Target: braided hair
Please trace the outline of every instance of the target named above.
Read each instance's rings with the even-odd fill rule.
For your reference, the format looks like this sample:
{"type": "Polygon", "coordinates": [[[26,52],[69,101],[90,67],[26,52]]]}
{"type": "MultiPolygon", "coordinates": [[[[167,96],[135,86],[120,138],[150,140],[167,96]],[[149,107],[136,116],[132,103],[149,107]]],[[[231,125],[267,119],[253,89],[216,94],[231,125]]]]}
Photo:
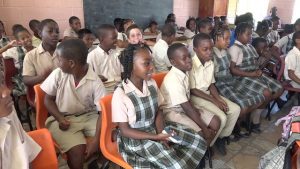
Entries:
{"type": "Polygon", "coordinates": [[[238,24],[235,30],[235,35],[237,39],[238,37],[239,36],[245,32],[246,32],[247,28],[248,29],[252,30],[253,27],[252,24],[251,24],[247,22],[242,22],[238,24]]]}
{"type": "Polygon", "coordinates": [[[220,25],[216,27],[215,28],[212,34],[212,37],[215,43],[217,41],[219,37],[222,37],[223,38],[226,31],[230,32],[229,28],[227,26],[223,25],[220,25]]]}
{"type": "Polygon", "coordinates": [[[133,65],[134,57],[137,51],[142,49],[146,49],[150,51],[152,54],[152,52],[148,45],[141,43],[143,44],[129,44],[127,48],[124,50],[122,52],[119,57],[121,63],[123,67],[123,72],[121,74],[121,79],[126,83],[127,83],[127,79],[130,79],[132,71],[133,71],[133,65]]]}

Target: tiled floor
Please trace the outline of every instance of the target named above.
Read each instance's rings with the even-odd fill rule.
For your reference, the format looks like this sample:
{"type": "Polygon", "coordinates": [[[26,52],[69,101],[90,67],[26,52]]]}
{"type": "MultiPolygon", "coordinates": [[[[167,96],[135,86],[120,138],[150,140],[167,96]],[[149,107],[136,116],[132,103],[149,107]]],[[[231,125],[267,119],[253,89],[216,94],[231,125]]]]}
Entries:
{"type": "MultiPolygon", "coordinates": [[[[293,105],[294,99],[293,99],[287,103],[282,110],[273,115],[271,121],[268,121],[263,118],[262,117],[261,128],[264,131],[260,134],[254,134],[253,132],[250,138],[242,139],[237,142],[231,142],[227,147],[227,156],[221,156],[216,150],[213,157],[213,169],[257,169],[259,164],[260,157],[270,150],[275,147],[278,139],[280,138],[281,134],[282,127],[273,125],[277,119],[288,113],[293,105]]],[[[68,169],[67,165],[65,160],[59,158],[60,165],[58,169],[68,169]]],[[[119,167],[113,166],[109,168],[117,168],[119,167]]],[[[207,163],[206,168],[209,168],[207,163]]],[[[27,128],[26,126],[23,127],[27,128]]]]}

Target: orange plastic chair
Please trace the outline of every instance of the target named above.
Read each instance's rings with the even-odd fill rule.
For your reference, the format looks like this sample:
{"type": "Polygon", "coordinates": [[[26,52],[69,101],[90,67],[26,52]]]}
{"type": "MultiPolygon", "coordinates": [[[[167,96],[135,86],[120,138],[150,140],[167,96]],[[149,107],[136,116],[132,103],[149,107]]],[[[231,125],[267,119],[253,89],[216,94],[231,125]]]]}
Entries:
{"type": "Polygon", "coordinates": [[[36,142],[41,146],[42,150],[34,160],[32,163],[32,168],[35,169],[58,169],[58,162],[54,146],[52,145],[54,144],[52,139],[51,135],[47,129],[39,129],[41,130],[37,130],[29,132],[28,131],[29,136],[31,136],[35,142],[36,142]]]}
{"type": "Polygon", "coordinates": [[[34,86],[34,90],[36,97],[35,99],[36,103],[36,108],[35,106],[36,112],[36,125],[37,129],[40,129],[45,128],[45,122],[48,117],[48,112],[44,104],[45,92],[40,88],[40,84],[34,86]]]}
{"type": "Polygon", "coordinates": [[[152,77],[156,82],[159,89],[161,85],[165,76],[166,76],[167,72],[160,72],[162,73],[157,73],[152,75],[152,77]]]}
{"type": "Polygon", "coordinates": [[[117,128],[117,124],[113,123],[112,120],[111,105],[112,95],[108,95],[100,99],[99,103],[101,107],[102,111],[102,120],[101,127],[100,144],[100,148],[103,155],[109,160],[126,169],[132,169],[132,168],[129,164],[125,162],[119,153],[118,150],[116,141],[113,140],[112,135],[112,131],[116,129],[117,128]]]}

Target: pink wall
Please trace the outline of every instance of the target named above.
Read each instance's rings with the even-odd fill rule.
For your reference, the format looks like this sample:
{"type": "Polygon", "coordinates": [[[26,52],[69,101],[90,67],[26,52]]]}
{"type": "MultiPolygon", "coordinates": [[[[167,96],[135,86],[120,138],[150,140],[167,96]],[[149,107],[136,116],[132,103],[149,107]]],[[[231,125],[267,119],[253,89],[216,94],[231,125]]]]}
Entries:
{"type": "Polygon", "coordinates": [[[35,19],[42,20],[47,18],[51,18],[55,20],[58,24],[60,29],[61,35],[62,37],[63,32],[68,26],[68,20],[70,16],[76,16],[80,18],[83,26],[84,26],[83,2],[83,0],[0,0],[0,20],[4,22],[6,31],[8,35],[11,35],[11,29],[12,25],[17,24],[21,24],[29,29],[28,23],[31,19],[35,19]]]}
{"type": "Polygon", "coordinates": [[[186,27],[185,26],[187,19],[191,16],[196,18],[198,16],[199,4],[199,0],[174,0],[174,2],[173,11],[176,16],[176,21],[177,25],[186,27]]]}
{"type": "Polygon", "coordinates": [[[291,22],[294,8],[294,4],[295,0],[270,0],[268,10],[268,14],[270,10],[273,6],[276,6],[278,10],[277,13],[281,20],[281,23],[284,24],[290,24],[291,22]]]}

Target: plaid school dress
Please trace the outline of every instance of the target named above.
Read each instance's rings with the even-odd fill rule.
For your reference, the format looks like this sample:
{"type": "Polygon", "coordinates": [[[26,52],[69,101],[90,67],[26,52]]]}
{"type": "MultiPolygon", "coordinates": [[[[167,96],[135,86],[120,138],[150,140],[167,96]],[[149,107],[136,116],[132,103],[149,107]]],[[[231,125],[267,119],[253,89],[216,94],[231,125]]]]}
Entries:
{"type": "Polygon", "coordinates": [[[18,54],[18,58],[20,66],[20,68],[18,70],[18,74],[16,74],[13,78],[12,76],[12,81],[14,84],[13,89],[12,91],[14,96],[19,96],[26,95],[26,87],[23,81],[22,73],[23,67],[23,63],[25,55],[25,53],[21,46],[18,46],[17,48],[18,54]]]}
{"type": "MultiPolygon", "coordinates": [[[[194,131],[182,125],[174,123],[168,123],[167,126],[174,130],[180,138],[182,138],[180,143],[171,145],[171,148],[169,149],[159,142],[150,140],[140,140],[128,138],[124,137],[119,134],[117,139],[119,151],[126,162],[130,164],[133,168],[138,169],[147,169],[152,168],[159,169],[192,169],[196,168],[203,156],[206,150],[206,143],[204,139],[194,131]]],[[[138,130],[150,133],[156,134],[155,119],[156,113],[158,110],[158,97],[157,92],[155,87],[151,85],[147,87],[150,92],[150,95],[145,97],[137,97],[134,91],[126,94],[129,97],[133,104],[136,112],[136,122],[130,125],[130,127],[138,130]]],[[[123,86],[117,86],[120,87],[124,90],[123,86]]]]}
{"type": "Polygon", "coordinates": [[[260,93],[256,92],[252,90],[248,90],[246,86],[242,86],[232,75],[229,68],[230,66],[230,56],[228,52],[226,50],[226,55],[221,57],[217,56],[221,54],[221,52],[217,52],[218,49],[214,48],[213,52],[213,56],[215,67],[215,78],[216,80],[215,85],[222,96],[223,96],[236,103],[242,108],[251,107],[249,106],[255,105],[260,103],[264,100],[264,96],[260,93]],[[241,90],[237,90],[238,87],[241,90]]]}
{"type": "MultiPolygon", "coordinates": [[[[250,90],[254,92],[256,92],[263,93],[264,89],[269,89],[272,93],[276,93],[280,91],[282,88],[281,84],[276,80],[269,77],[264,74],[261,75],[263,76],[257,77],[237,77],[237,80],[242,84],[236,89],[239,90],[250,90]]],[[[235,45],[241,49],[243,53],[243,59],[241,65],[238,65],[239,69],[248,72],[254,71],[259,69],[257,62],[258,57],[259,57],[256,51],[253,46],[248,44],[246,45],[241,45],[236,43],[233,45],[235,45]]]]}

